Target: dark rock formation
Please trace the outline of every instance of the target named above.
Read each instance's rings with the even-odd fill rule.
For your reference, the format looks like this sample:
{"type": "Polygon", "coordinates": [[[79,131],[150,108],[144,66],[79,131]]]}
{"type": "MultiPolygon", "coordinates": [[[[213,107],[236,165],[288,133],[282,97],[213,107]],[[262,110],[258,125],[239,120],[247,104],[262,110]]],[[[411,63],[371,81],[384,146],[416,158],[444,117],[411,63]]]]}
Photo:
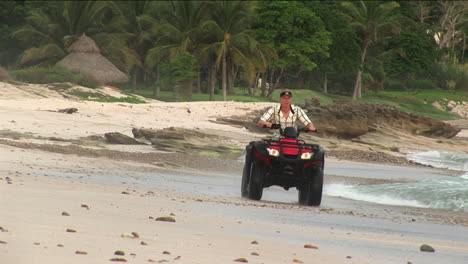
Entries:
{"type": "Polygon", "coordinates": [[[106,133],[105,136],[106,139],[109,143],[114,144],[121,144],[136,145],[140,145],[145,144],[131,137],[130,137],[118,132],[113,132],[111,133],[106,133]]]}

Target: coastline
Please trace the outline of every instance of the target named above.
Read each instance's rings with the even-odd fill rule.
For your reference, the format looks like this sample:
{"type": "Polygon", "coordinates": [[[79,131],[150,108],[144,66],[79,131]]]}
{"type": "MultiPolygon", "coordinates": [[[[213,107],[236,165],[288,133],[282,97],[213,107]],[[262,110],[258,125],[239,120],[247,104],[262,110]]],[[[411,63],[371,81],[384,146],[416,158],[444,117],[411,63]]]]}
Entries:
{"type": "MultiPolygon", "coordinates": [[[[0,200],[3,211],[0,221],[0,261],[7,263],[103,263],[122,258],[131,263],[237,263],[243,258],[252,263],[464,263],[468,246],[463,236],[468,228],[468,213],[448,210],[383,205],[327,196],[320,207],[298,206],[296,190],[268,190],[263,201],[251,201],[240,198],[241,151],[249,141],[263,138],[265,134],[251,132],[242,127],[218,122],[217,118],[244,115],[264,108],[271,103],[206,102],[198,103],[171,103],[153,102],[142,106],[123,103],[108,104],[65,99],[49,94],[50,98],[29,98],[22,93],[0,98],[0,200]],[[158,128],[181,127],[189,131],[202,132],[202,136],[184,139],[195,152],[159,148],[153,145],[114,145],[105,142],[103,135],[110,132],[119,132],[132,137],[132,128],[158,128]],[[207,144],[228,145],[235,155],[223,157],[209,151],[200,156],[196,149],[207,144]],[[436,247],[436,254],[420,252],[418,247],[425,242],[436,247]],[[76,106],[78,113],[66,114],[56,110],[76,106]],[[176,223],[155,220],[159,217],[174,217],[176,223]],[[113,255],[118,250],[124,250],[125,256],[113,255]],[[307,244],[318,248],[304,248],[307,244]]],[[[307,139],[321,144],[329,150],[327,165],[376,167],[393,166],[406,170],[407,176],[375,176],[371,173],[357,176],[326,172],[326,183],[365,184],[390,183],[419,180],[412,170],[429,170],[436,177],[450,172],[402,162],[407,151],[423,151],[435,146],[443,150],[464,150],[463,139],[440,140],[395,133],[390,135],[370,135],[353,142],[307,135],[307,139]],[[390,146],[399,147],[399,152],[388,150],[390,146]]]]}

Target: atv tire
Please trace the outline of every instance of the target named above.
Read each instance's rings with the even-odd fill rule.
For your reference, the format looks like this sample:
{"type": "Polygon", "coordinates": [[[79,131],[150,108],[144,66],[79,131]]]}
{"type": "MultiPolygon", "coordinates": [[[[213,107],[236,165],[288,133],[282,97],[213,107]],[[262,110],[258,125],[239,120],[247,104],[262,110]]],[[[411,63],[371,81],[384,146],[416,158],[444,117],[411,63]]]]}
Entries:
{"type": "Polygon", "coordinates": [[[316,167],[309,170],[305,170],[310,173],[310,177],[304,185],[299,189],[298,196],[299,200],[299,204],[302,204],[312,206],[319,206],[321,203],[323,187],[323,167],[316,167]]]}
{"type": "Polygon", "coordinates": [[[246,154],[244,167],[242,176],[241,189],[241,196],[244,198],[248,197],[249,190],[248,189],[250,178],[251,171],[252,157],[251,152],[249,148],[246,148],[246,154]]]}
{"type": "Polygon", "coordinates": [[[247,187],[248,192],[247,196],[249,199],[256,200],[260,200],[262,196],[263,192],[263,179],[265,171],[265,166],[262,164],[258,162],[251,162],[249,180],[248,189],[247,187]]]}

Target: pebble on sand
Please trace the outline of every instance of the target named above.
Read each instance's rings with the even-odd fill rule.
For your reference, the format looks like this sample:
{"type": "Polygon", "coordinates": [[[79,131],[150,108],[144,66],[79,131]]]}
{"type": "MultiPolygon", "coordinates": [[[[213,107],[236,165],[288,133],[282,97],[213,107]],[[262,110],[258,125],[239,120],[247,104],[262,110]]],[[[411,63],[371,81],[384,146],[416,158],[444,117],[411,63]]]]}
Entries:
{"type": "Polygon", "coordinates": [[[129,233],[123,233],[122,232],[121,237],[128,238],[135,238],[135,236],[133,234],[129,233]]]}
{"type": "Polygon", "coordinates": [[[69,213],[64,211],[64,212],[61,213],[62,216],[70,216],[70,214],[69,213]]]}
{"type": "Polygon", "coordinates": [[[83,255],[87,255],[87,252],[85,251],[77,250],[76,252],[75,250],[75,254],[83,255]]]}
{"type": "Polygon", "coordinates": [[[76,230],[69,228],[65,230],[67,231],[65,232],[69,232],[73,233],[78,232],[76,230]]]}
{"type": "Polygon", "coordinates": [[[425,252],[435,252],[435,249],[431,246],[427,244],[422,244],[420,247],[420,251],[425,252]]]}
{"type": "Polygon", "coordinates": [[[148,245],[146,242],[142,241],[141,240],[140,245],[148,245]]]}
{"type": "Polygon", "coordinates": [[[248,260],[245,258],[239,258],[234,260],[236,262],[248,263],[248,260]]]}
{"type": "Polygon", "coordinates": [[[119,262],[126,262],[128,261],[124,258],[113,258],[111,259],[110,260],[110,261],[119,262]]]}
{"type": "Polygon", "coordinates": [[[114,255],[124,256],[125,254],[125,252],[121,250],[118,250],[114,252],[114,255]]]}
{"type": "Polygon", "coordinates": [[[258,242],[254,240],[254,241],[251,242],[251,244],[253,244],[257,245],[258,243],[258,242]]]}
{"type": "Polygon", "coordinates": [[[259,256],[259,253],[255,252],[251,252],[251,255],[254,256],[259,256]]]}
{"type": "Polygon", "coordinates": [[[167,216],[163,216],[165,217],[159,217],[155,219],[155,221],[159,221],[170,222],[176,222],[176,221],[173,217],[167,216]]]}
{"type": "Polygon", "coordinates": [[[296,259],[293,259],[293,262],[296,263],[304,263],[302,260],[298,259],[294,258],[296,259]]]}
{"type": "Polygon", "coordinates": [[[84,204],[81,204],[81,207],[84,208],[88,209],[89,210],[90,209],[88,205],[84,204]]]}
{"type": "Polygon", "coordinates": [[[313,249],[318,249],[318,247],[314,245],[309,244],[305,244],[304,247],[304,248],[313,249]]]}
{"type": "Polygon", "coordinates": [[[138,233],[137,232],[133,232],[131,233],[135,238],[139,238],[140,237],[138,233]]]}
{"type": "Polygon", "coordinates": [[[7,242],[3,241],[0,240],[0,244],[7,244],[7,242]]]}

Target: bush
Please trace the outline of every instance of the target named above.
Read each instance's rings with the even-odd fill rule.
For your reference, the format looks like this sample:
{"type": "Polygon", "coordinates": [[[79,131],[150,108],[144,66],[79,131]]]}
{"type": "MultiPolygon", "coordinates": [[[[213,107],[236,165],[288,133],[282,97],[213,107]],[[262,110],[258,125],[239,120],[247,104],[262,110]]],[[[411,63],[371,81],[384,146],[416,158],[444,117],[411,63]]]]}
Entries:
{"type": "Polygon", "coordinates": [[[94,88],[98,87],[98,84],[81,74],[72,72],[64,68],[56,66],[51,67],[33,67],[25,69],[18,70],[11,73],[15,80],[30,83],[42,84],[53,83],[60,83],[69,82],[80,85],[85,87],[94,88]]]}
{"type": "Polygon", "coordinates": [[[0,81],[5,81],[10,79],[11,78],[10,75],[7,70],[0,66],[0,81]]]}
{"type": "Polygon", "coordinates": [[[425,90],[434,89],[438,89],[438,87],[434,81],[427,79],[415,79],[417,80],[412,80],[407,83],[407,87],[412,90],[421,90],[419,89],[425,90]]]}
{"type": "Polygon", "coordinates": [[[392,79],[388,80],[387,80],[384,85],[385,86],[385,90],[400,91],[407,90],[407,89],[403,83],[398,80],[392,79]]]}

